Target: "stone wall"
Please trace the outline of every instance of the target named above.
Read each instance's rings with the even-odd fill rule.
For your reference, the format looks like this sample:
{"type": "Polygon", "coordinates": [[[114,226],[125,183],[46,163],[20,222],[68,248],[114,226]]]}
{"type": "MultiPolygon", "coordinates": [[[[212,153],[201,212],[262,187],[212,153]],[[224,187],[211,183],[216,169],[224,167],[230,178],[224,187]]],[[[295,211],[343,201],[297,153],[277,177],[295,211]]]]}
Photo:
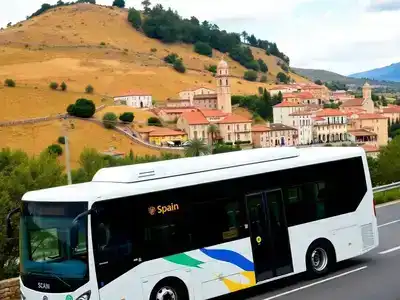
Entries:
{"type": "Polygon", "coordinates": [[[14,279],[3,280],[5,281],[0,281],[0,299],[3,300],[16,300],[20,299],[19,278],[12,278],[14,279]]]}

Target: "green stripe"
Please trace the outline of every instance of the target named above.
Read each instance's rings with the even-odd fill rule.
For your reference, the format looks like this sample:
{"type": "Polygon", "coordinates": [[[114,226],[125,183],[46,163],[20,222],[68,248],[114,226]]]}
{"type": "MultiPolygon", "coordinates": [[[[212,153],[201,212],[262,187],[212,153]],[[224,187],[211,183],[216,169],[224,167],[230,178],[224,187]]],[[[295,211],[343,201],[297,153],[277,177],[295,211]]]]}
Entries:
{"type": "Polygon", "coordinates": [[[173,263],[191,267],[200,268],[199,265],[203,264],[205,262],[202,262],[187,255],[184,253],[180,253],[182,254],[178,254],[166,257],[164,259],[168,261],[173,263]]]}

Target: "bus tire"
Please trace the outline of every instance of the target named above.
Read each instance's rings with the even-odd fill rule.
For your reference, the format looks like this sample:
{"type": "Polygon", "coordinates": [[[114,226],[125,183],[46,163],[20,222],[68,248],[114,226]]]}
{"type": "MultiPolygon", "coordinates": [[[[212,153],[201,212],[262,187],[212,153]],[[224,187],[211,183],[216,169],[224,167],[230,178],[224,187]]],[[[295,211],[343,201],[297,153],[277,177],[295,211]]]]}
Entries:
{"type": "Polygon", "coordinates": [[[308,273],[312,277],[317,277],[322,276],[328,273],[334,264],[336,259],[333,245],[329,241],[324,239],[320,239],[312,243],[308,249],[306,256],[306,264],[308,273]]]}
{"type": "Polygon", "coordinates": [[[157,284],[153,289],[150,296],[150,300],[189,300],[189,295],[188,290],[184,282],[177,278],[171,278],[173,277],[164,279],[157,284]]]}

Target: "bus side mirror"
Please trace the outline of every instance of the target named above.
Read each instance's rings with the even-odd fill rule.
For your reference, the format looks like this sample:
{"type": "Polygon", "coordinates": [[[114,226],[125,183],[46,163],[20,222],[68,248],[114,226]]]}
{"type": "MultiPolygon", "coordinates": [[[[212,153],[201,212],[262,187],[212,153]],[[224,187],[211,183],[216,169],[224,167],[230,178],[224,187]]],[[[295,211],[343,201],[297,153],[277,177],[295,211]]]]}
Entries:
{"type": "Polygon", "coordinates": [[[93,210],[91,209],[80,214],[72,221],[72,225],[70,231],[71,248],[73,249],[77,247],[79,239],[79,223],[80,219],[89,215],[96,211],[93,210]]]}
{"type": "Polygon", "coordinates": [[[19,212],[20,212],[20,208],[16,208],[9,212],[9,213],[6,218],[6,234],[8,239],[14,238],[13,237],[13,230],[11,222],[11,217],[15,214],[19,212]]]}

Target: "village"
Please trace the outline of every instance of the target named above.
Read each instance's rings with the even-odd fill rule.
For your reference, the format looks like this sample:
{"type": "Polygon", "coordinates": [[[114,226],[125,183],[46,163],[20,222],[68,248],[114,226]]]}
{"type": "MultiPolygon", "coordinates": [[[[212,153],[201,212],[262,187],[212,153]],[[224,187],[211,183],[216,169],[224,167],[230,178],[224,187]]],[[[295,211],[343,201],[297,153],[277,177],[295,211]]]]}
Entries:
{"type": "Polygon", "coordinates": [[[159,146],[181,147],[187,145],[189,140],[200,139],[209,144],[217,142],[248,148],[293,146],[338,146],[357,145],[363,147],[369,156],[377,156],[380,148],[388,144],[388,126],[400,119],[400,107],[390,104],[386,107],[376,107],[372,99],[372,87],[366,81],[362,89],[362,98],[357,98],[353,95],[345,91],[336,91],[332,92],[325,86],[311,83],[297,84],[275,85],[268,90],[271,96],[281,94],[283,99],[281,103],[276,104],[273,108],[273,122],[265,122],[265,124],[254,124],[252,119],[235,113],[231,103],[231,93],[229,67],[226,61],[222,60],[218,64],[215,78],[216,84],[216,90],[201,86],[180,91],[177,98],[168,98],[162,106],[154,105],[151,93],[138,91],[130,91],[114,97],[115,104],[128,106],[150,111],[156,114],[165,126],[136,126],[133,130],[143,141],[159,146]],[[324,108],[324,104],[337,104],[338,108],[324,108]]]}

